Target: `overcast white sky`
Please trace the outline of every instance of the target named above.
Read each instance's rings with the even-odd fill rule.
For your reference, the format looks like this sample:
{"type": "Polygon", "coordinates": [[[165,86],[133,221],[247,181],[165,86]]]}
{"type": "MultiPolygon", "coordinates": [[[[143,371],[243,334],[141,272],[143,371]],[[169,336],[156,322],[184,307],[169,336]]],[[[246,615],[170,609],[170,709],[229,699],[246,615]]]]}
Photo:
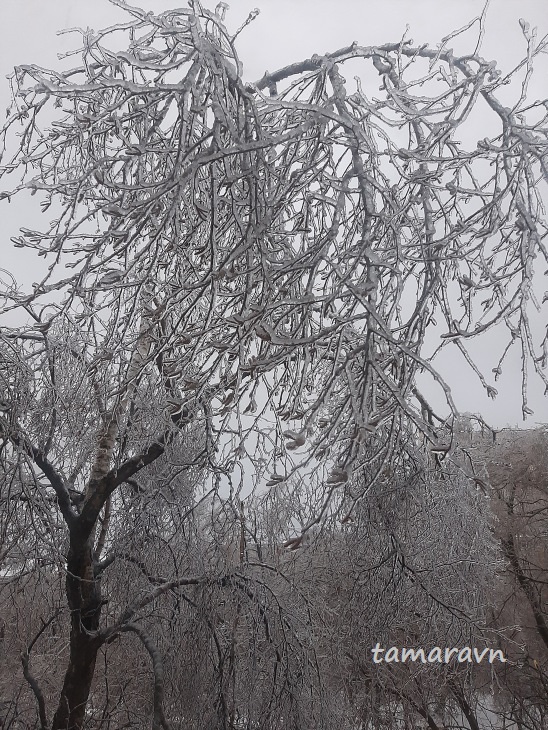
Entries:
{"type": "MultiPolygon", "coordinates": [[[[264,73],[317,53],[325,53],[357,41],[361,46],[399,41],[408,24],[414,42],[435,45],[447,34],[463,25],[481,12],[485,0],[230,0],[226,21],[230,29],[237,29],[255,7],[260,9],[259,17],[240,35],[239,50],[246,80],[258,80],[264,73]]],[[[80,38],[75,34],[56,36],[56,30],[77,26],[97,29],[125,19],[123,11],[104,0],[0,0],[0,25],[4,30],[0,51],[0,110],[9,104],[9,88],[5,76],[18,64],[34,64],[59,67],[57,53],[75,48],[80,38]]],[[[537,28],[540,37],[548,32],[548,0],[490,0],[481,55],[488,60],[496,59],[503,72],[508,71],[525,54],[525,45],[518,21],[521,17],[537,28]]],[[[476,385],[463,366],[455,367],[456,353],[449,353],[440,363],[455,393],[460,410],[479,412],[497,428],[521,423],[519,357],[507,363],[505,375],[497,385],[499,396],[495,401],[488,400],[481,387],[476,385]]],[[[548,399],[543,396],[543,387],[531,388],[530,405],[536,411],[526,425],[531,427],[540,422],[548,422],[548,399]]],[[[29,224],[20,218],[23,212],[19,205],[2,207],[3,235],[14,235],[16,226],[29,224]]],[[[544,66],[529,91],[531,100],[548,97],[548,55],[540,59],[544,66]]],[[[133,4],[155,12],[186,5],[185,0],[143,0],[133,4]]],[[[481,347],[481,359],[488,374],[496,364],[493,342],[486,342],[481,347]]],[[[457,52],[473,52],[477,36],[475,28],[465,38],[451,44],[457,52]]],[[[5,241],[0,239],[0,267],[12,268],[5,259],[5,241]]],[[[218,0],[212,0],[205,5],[213,10],[218,0]]],[[[61,62],[64,66],[71,65],[70,60],[61,62]]]]}
{"type": "MultiPolygon", "coordinates": [[[[485,0],[349,0],[231,0],[227,18],[228,27],[237,28],[256,6],[261,13],[240,38],[240,51],[248,80],[259,78],[264,72],[316,53],[323,53],[356,41],[364,46],[400,40],[407,24],[416,43],[434,43],[479,14],[485,0]]],[[[78,26],[98,29],[125,18],[123,11],[104,0],[3,0],[0,4],[0,21],[4,31],[0,52],[0,72],[4,77],[16,63],[38,63],[45,65],[55,63],[58,50],[73,48],[76,36],[55,36],[58,29],[78,26]]],[[[521,16],[539,28],[539,35],[548,32],[548,2],[544,0],[491,0],[487,15],[487,24],[483,47],[483,57],[498,59],[504,69],[520,57],[524,46],[518,20],[521,16]]],[[[184,0],[145,0],[133,4],[156,12],[185,5],[184,0]]],[[[217,0],[212,0],[205,5],[214,8],[217,0]]]]}

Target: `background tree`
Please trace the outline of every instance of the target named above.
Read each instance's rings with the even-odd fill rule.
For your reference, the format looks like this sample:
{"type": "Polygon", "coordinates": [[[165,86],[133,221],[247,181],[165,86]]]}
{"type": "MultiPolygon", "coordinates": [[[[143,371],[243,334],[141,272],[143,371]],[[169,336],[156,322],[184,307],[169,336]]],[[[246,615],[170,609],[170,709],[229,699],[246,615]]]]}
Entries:
{"type": "MultiPolygon", "coordinates": [[[[497,602],[493,609],[492,623],[498,627],[513,627],[506,631],[505,652],[511,659],[500,696],[500,705],[516,723],[532,727],[541,727],[546,721],[548,709],[544,700],[548,683],[548,651],[547,640],[548,604],[547,597],[548,563],[547,555],[548,519],[547,487],[548,465],[546,458],[547,435],[545,427],[521,432],[510,430],[497,434],[497,443],[489,448],[484,457],[493,489],[493,509],[498,519],[495,533],[500,542],[505,568],[498,585],[497,602]]],[[[481,450],[481,439],[476,449],[481,450]]]]}
{"type": "MultiPolygon", "coordinates": [[[[23,228],[13,244],[33,250],[47,263],[29,292],[13,283],[4,293],[3,318],[25,316],[25,323],[2,327],[4,396],[0,421],[5,495],[15,486],[31,519],[45,522],[29,537],[65,576],[70,633],[66,670],[51,728],[82,728],[99,652],[128,632],[141,642],[154,673],[153,727],[165,727],[163,666],[147,620],[171,597],[197,607],[202,591],[229,590],[236,618],[244,601],[269,636],[272,624],[257,590],[236,575],[230,561],[184,561],[163,574],[171,547],[164,534],[178,534],[204,491],[212,493],[213,535],[230,509],[241,526],[238,494],[267,484],[298,507],[299,539],[339,512],[347,521],[378,481],[391,475],[403,484],[417,471],[417,448],[431,446],[438,466],[452,455],[451,422],[437,414],[417,388],[417,375],[425,372],[440,385],[454,414],[450,390],[423,351],[427,332],[440,337],[441,346],[456,346],[492,397],[497,393],[473,362],[464,342],[494,328],[506,329],[523,352],[523,414],[527,414],[527,368],[546,381],[546,340],[535,346],[530,323],[535,257],[547,257],[539,184],[544,172],[546,105],[526,100],[526,87],[511,109],[500,104],[495,93],[506,79],[477,53],[456,58],[448,46],[416,47],[406,39],[375,47],[352,46],[290,66],[246,84],[232,34],[224,27],[222,3],[214,13],[199,4],[154,15],[112,0],[129,12],[128,23],[98,32],[82,31],[82,65],[63,73],[32,66],[17,66],[13,78],[13,107],[3,130],[2,178],[18,170],[23,178],[1,196],[33,194],[54,218],[39,231],[23,228]],[[125,562],[128,542],[138,595],[128,598],[112,581],[115,563],[125,562]],[[493,123],[471,149],[464,141],[469,113],[478,104],[493,123]],[[362,81],[350,92],[340,70],[359,62],[362,81]],[[173,488],[180,513],[176,521],[162,506],[173,488]],[[366,87],[381,83],[381,99],[369,98],[366,87]],[[119,32],[129,35],[128,49],[119,51],[119,32]]],[[[529,54],[520,66],[530,76],[534,59],[547,45],[523,24],[529,54]]],[[[41,727],[49,726],[48,702],[29,670],[27,679],[38,704],[41,727]]],[[[220,675],[218,723],[232,718],[220,675]]],[[[274,689],[283,718],[297,693],[274,689]]],[[[299,680],[287,655],[283,670],[299,680]]],[[[219,643],[217,671],[227,665],[219,643]]],[[[278,628],[283,646],[289,642],[283,623],[278,628]]],[[[227,532],[226,550],[237,537],[227,532]]]]}

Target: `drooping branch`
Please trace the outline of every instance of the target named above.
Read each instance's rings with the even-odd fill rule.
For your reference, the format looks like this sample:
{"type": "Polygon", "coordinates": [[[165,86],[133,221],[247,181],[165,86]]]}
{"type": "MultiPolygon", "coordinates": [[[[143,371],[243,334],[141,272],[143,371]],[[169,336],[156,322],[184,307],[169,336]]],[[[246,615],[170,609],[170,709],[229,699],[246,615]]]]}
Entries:
{"type": "Polygon", "coordinates": [[[23,674],[31,689],[36,698],[38,705],[40,724],[40,730],[48,730],[49,727],[47,719],[47,714],[45,698],[38,682],[31,672],[29,665],[30,656],[32,649],[40,637],[44,632],[59,615],[59,611],[56,611],[46,622],[42,622],[42,626],[31,642],[21,656],[23,674]]]}
{"type": "Polygon", "coordinates": [[[162,583],[155,588],[146,595],[137,599],[124,610],[119,619],[113,625],[102,632],[100,637],[102,642],[107,640],[121,630],[125,625],[129,623],[138,612],[154,601],[160,596],[173,589],[189,585],[202,585],[207,583],[209,579],[205,577],[185,577],[162,583]]]}
{"type": "Polygon", "coordinates": [[[119,632],[129,632],[133,633],[138,637],[145,648],[151,659],[154,678],[153,703],[153,715],[152,730],[170,730],[170,726],[166,719],[163,706],[164,698],[164,676],[162,656],[158,648],[145,630],[136,624],[130,623],[123,626],[119,632]]]}

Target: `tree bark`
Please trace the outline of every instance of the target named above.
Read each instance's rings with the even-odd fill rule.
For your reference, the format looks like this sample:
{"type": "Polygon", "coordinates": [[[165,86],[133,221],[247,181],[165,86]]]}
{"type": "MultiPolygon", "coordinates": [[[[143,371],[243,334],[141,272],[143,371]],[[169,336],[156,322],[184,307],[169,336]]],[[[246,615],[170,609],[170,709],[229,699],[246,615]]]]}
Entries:
{"type": "Polygon", "coordinates": [[[67,564],[66,592],[71,614],[70,655],[58,706],[53,721],[52,730],[81,730],[85,719],[85,713],[94,675],[97,653],[102,641],[98,634],[101,609],[100,579],[95,576],[92,552],[93,542],[91,536],[83,540],[81,535],[72,532],[67,564]]]}
{"type": "MultiPolygon", "coordinates": [[[[527,599],[534,618],[537,631],[544,644],[548,649],[548,628],[542,606],[535,592],[534,584],[527,576],[520,561],[516,548],[514,534],[510,531],[509,534],[501,539],[501,543],[503,551],[510,564],[519,585],[527,599]]],[[[507,503],[507,512],[510,517],[514,517],[515,498],[517,485],[514,483],[512,486],[509,499],[507,503]]]]}
{"type": "Polygon", "coordinates": [[[520,562],[516,549],[513,534],[508,537],[501,540],[503,551],[510,564],[519,585],[527,599],[533,615],[538,635],[548,649],[548,626],[545,619],[541,604],[536,595],[533,582],[527,577],[520,562]]]}
{"type": "Polygon", "coordinates": [[[455,682],[451,681],[450,684],[452,693],[455,698],[469,725],[471,730],[481,730],[475,714],[472,708],[466,699],[463,691],[455,682]]]}

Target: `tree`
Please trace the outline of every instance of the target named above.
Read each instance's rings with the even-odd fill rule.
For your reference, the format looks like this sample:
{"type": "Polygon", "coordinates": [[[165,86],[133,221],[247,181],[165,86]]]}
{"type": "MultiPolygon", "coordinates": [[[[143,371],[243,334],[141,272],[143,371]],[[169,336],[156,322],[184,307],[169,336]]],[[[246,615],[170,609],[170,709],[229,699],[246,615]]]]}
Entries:
{"type": "Polygon", "coordinates": [[[356,726],[398,728],[408,719],[412,728],[422,717],[431,728],[448,726],[458,721],[462,688],[479,694],[481,668],[454,663],[425,666],[419,661],[403,663],[383,662],[384,651],[391,647],[423,648],[427,655],[433,647],[489,646],[493,637],[485,629],[498,557],[489,527],[491,522],[489,502],[470,483],[458,469],[439,471],[424,463],[412,478],[402,481],[384,478],[361,501],[352,519],[339,528],[339,539],[331,541],[325,549],[330,555],[330,581],[324,575],[322,583],[332,588],[330,628],[334,637],[330,643],[329,665],[338,667],[337,682],[348,701],[346,716],[356,718],[356,726]],[[372,659],[372,650],[377,644],[384,649],[377,664],[372,659]]]}
{"type": "MultiPolygon", "coordinates": [[[[160,654],[144,627],[143,612],[170,592],[234,586],[232,571],[184,573],[160,582],[105,621],[103,584],[117,557],[117,537],[132,496],[151,493],[160,503],[171,483],[180,483],[190,496],[189,515],[204,489],[236,499],[242,490],[268,486],[304,503],[301,538],[343,505],[348,519],[364,495],[386,474],[404,481],[417,470],[416,449],[429,447],[439,468],[451,455],[451,419],[437,414],[417,387],[417,374],[427,372],[442,389],[454,416],[452,393],[423,349],[427,333],[437,334],[443,347],[456,346],[492,398],[497,392],[475,365],[465,343],[493,328],[509,332],[508,348],[518,342],[523,356],[523,411],[526,416],[528,367],[546,382],[546,339],[536,348],[530,324],[535,257],[547,257],[539,182],[546,175],[545,104],[526,100],[526,86],[511,109],[498,102],[497,91],[508,79],[476,53],[456,58],[445,40],[438,48],[417,47],[407,39],[373,47],[351,46],[283,68],[253,84],[245,82],[233,35],[224,27],[222,2],[214,14],[194,0],[190,7],[156,15],[110,0],[130,14],[129,22],[98,32],[82,31],[82,65],[63,73],[27,65],[14,69],[12,110],[3,130],[2,178],[17,171],[23,179],[0,196],[34,195],[54,218],[40,230],[22,228],[13,245],[32,250],[48,264],[30,291],[15,284],[6,287],[2,316],[26,316],[25,325],[4,324],[1,331],[3,396],[0,426],[4,491],[16,484],[20,510],[39,517],[54,545],[37,529],[38,554],[53,547],[66,578],[66,600],[70,615],[70,651],[52,728],[82,728],[99,650],[129,631],[142,642],[154,669],[154,727],[166,727],[160,654]],[[491,116],[476,147],[464,148],[468,116],[476,106],[491,116]],[[364,78],[351,93],[340,71],[358,61],[364,78]],[[117,51],[119,31],[130,35],[128,50],[117,51]],[[372,82],[381,84],[379,100],[365,91],[372,82]]],[[[529,79],[535,57],[547,48],[524,23],[528,55],[519,67],[529,79]]],[[[48,726],[45,697],[29,673],[43,728],[48,726]]],[[[144,500],[141,509],[155,511],[154,500],[144,500]]]]}
{"type": "Polygon", "coordinates": [[[484,457],[493,487],[494,510],[498,518],[496,533],[506,565],[506,569],[499,584],[499,594],[493,610],[493,622],[495,626],[508,626],[513,628],[507,632],[506,650],[516,669],[511,666],[505,678],[501,701],[509,716],[517,723],[528,723],[528,727],[541,727],[546,723],[547,709],[544,699],[548,685],[548,606],[546,594],[548,571],[547,548],[548,488],[548,463],[546,457],[547,435],[545,427],[526,431],[504,431],[497,435],[497,443],[489,449],[484,457]]]}

